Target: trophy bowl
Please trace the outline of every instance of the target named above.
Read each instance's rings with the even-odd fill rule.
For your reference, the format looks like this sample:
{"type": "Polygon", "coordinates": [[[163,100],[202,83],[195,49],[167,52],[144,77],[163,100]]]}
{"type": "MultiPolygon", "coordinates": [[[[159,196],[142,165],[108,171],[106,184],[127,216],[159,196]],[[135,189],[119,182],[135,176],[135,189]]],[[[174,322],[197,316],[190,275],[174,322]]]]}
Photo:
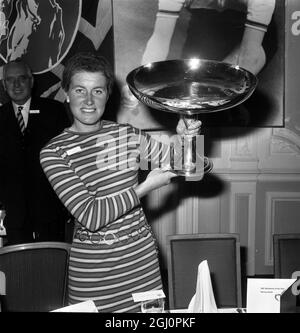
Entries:
{"type": "MultiPolygon", "coordinates": [[[[150,63],[139,67],[131,71],[127,76],[126,80],[129,88],[135,97],[141,102],[149,107],[160,111],[174,113],[178,114],[184,121],[187,126],[188,120],[197,119],[199,114],[217,112],[231,108],[242,103],[251,96],[257,85],[257,77],[242,67],[223,62],[194,58],[193,59],[171,60],[150,63]]],[[[202,168],[196,168],[195,161],[199,155],[193,143],[194,138],[188,136],[184,138],[184,161],[182,169],[176,172],[181,175],[199,175],[208,172],[212,169],[212,162],[207,158],[202,155],[202,168]]]]}

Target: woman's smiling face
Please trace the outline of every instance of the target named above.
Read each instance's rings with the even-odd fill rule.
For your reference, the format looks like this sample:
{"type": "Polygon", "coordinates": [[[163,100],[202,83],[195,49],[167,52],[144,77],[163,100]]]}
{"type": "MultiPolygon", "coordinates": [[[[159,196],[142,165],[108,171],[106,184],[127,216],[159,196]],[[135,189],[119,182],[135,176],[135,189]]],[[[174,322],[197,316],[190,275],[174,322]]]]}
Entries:
{"type": "Polygon", "coordinates": [[[70,109],[74,119],[71,129],[80,132],[88,132],[96,130],[100,128],[100,121],[105,109],[106,103],[109,96],[106,77],[100,72],[90,72],[82,71],[76,73],[72,76],[69,88],[66,94],[69,102],[70,109]]]}

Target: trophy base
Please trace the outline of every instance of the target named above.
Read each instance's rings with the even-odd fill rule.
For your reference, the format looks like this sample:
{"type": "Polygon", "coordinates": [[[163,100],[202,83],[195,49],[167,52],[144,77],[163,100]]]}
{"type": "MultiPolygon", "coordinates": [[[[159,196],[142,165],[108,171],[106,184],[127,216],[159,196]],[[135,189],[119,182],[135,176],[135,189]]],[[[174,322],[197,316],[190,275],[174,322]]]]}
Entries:
{"type": "Polygon", "coordinates": [[[192,177],[199,178],[199,180],[203,178],[203,175],[210,172],[213,168],[213,164],[211,160],[210,160],[206,157],[204,157],[204,164],[203,169],[199,170],[196,167],[192,168],[176,170],[172,170],[172,172],[176,173],[179,176],[192,177]]]}

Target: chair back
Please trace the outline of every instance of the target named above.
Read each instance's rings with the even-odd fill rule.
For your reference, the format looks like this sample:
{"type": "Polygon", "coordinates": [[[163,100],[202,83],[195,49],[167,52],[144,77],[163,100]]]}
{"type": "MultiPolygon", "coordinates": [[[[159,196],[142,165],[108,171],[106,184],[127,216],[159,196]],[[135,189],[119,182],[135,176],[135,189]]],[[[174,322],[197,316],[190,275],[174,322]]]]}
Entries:
{"type": "MultiPolygon", "coordinates": [[[[274,275],[275,278],[296,278],[300,277],[300,234],[273,234],[273,253],[274,275]]],[[[297,303],[297,306],[300,306],[300,295],[298,295],[296,299],[297,303]]]]}
{"type": "Polygon", "coordinates": [[[0,249],[0,270],[4,273],[6,282],[5,289],[5,295],[1,295],[1,307],[2,311],[27,312],[47,312],[62,307],[66,305],[66,289],[70,244],[59,242],[40,242],[36,243],[22,244],[7,246],[0,249]]]}
{"type": "Polygon", "coordinates": [[[274,270],[274,274],[275,278],[291,278],[293,273],[296,271],[300,271],[300,234],[273,234],[273,250],[274,270]]]}
{"type": "Polygon", "coordinates": [[[240,251],[239,235],[235,234],[191,234],[189,235],[179,235],[167,236],[168,256],[168,279],[169,305],[171,309],[183,309],[188,307],[190,301],[196,290],[198,267],[201,261],[207,260],[210,272],[213,290],[216,302],[217,308],[234,307],[242,307],[241,284],[240,251]]]}

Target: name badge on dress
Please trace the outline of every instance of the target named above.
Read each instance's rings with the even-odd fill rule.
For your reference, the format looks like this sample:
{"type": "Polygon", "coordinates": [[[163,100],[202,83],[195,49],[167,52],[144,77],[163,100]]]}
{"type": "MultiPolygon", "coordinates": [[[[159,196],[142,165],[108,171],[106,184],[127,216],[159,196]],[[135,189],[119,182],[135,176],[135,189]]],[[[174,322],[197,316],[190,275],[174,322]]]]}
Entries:
{"type": "Polygon", "coordinates": [[[29,113],[32,114],[39,114],[40,112],[40,110],[29,110],[29,113]]]}
{"type": "Polygon", "coordinates": [[[81,147],[77,146],[78,147],[75,147],[66,151],[66,152],[68,155],[72,155],[73,154],[81,151],[81,147]]]}

